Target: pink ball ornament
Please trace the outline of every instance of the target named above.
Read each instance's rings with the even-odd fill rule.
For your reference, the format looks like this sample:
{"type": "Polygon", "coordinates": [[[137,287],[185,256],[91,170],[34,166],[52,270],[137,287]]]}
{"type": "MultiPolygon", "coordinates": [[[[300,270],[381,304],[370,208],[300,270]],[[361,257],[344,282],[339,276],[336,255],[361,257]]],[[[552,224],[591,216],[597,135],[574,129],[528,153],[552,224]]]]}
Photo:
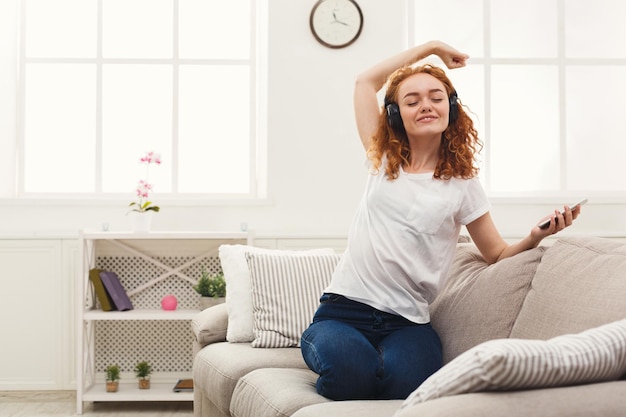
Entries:
{"type": "Polygon", "coordinates": [[[162,309],[167,311],[176,310],[177,306],[177,300],[175,296],[171,295],[166,295],[161,301],[161,303],[162,309]]]}

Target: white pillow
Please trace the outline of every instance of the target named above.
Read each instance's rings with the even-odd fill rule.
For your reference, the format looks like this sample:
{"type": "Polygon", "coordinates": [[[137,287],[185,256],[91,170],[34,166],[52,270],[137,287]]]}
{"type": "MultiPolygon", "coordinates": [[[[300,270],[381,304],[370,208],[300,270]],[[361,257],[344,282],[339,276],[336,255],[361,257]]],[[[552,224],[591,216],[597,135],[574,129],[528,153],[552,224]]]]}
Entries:
{"type": "Polygon", "coordinates": [[[247,253],[247,257],[251,273],[252,291],[252,300],[254,319],[254,339],[251,346],[257,348],[279,348],[300,346],[301,335],[311,322],[319,303],[319,299],[325,289],[330,283],[333,272],[340,259],[340,254],[257,254],[247,253]]]}
{"type": "Polygon", "coordinates": [[[226,338],[228,342],[250,342],[254,341],[252,300],[250,274],[245,254],[248,253],[287,254],[291,253],[334,254],[334,250],[329,248],[317,249],[302,251],[267,249],[244,245],[220,245],[219,250],[219,256],[226,283],[226,301],[228,313],[228,324],[226,338]]]}
{"type": "Polygon", "coordinates": [[[429,378],[403,402],[401,409],[432,399],[447,396],[482,391],[525,389],[561,386],[616,380],[626,373],[626,319],[591,329],[577,334],[565,335],[546,340],[500,339],[485,342],[465,352],[447,364],[429,378]]]}

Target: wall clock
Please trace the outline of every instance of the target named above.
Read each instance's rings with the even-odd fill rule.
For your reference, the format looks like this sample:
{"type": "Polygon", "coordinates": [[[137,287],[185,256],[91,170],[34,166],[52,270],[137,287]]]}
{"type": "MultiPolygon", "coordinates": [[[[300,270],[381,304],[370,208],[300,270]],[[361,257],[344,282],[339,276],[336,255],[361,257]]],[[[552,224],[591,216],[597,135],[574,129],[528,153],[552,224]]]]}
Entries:
{"type": "Polygon", "coordinates": [[[361,32],[363,24],[363,16],[359,5],[353,0],[318,0],[313,7],[310,16],[310,28],[315,38],[323,45],[330,48],[343,48],[353,43],[359,36],[361,32]]]}

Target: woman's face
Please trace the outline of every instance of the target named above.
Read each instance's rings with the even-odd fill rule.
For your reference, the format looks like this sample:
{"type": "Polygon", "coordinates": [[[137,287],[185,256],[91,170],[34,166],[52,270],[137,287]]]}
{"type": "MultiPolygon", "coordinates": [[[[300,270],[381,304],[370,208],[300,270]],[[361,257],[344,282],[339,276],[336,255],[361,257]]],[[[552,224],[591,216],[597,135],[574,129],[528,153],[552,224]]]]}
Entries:
{"type": "Polygon", "coordinates": [[[410,76],[401,83],[398,89],[397,100],[404,126],[408,136],[417,136],[440,135],[447,128],[449,120],[449,99],[444,84],[434,77],[428,74],[423,73],[419,73],[410,76]]]}

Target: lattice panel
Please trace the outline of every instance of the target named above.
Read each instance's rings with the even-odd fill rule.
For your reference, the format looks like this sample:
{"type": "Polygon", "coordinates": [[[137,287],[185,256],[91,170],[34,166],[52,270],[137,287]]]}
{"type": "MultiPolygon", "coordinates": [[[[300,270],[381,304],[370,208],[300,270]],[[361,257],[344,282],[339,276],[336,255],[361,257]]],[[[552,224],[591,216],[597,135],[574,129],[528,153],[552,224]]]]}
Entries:
{"type": "Polygon", "coordinates": [[[95,342],[96,350],[95,370],[103,373],[108,365],[117,364],[123,372],[133,372],[136,364],[141,361],[148,361],[152,366],[154,372],[190,372],[193,359],[192,347],[193,337],[188,320],[174,321],[97,321],[95,342]]]}
{"type": "MultiPolygon", "coordinates": [[[[140,320],[142,321],[96,321],[95,326],[96,372],[103,372],[108,365],[117,364],[123,372],[132,372],[137,362],[145,360],[152,364],[154,372],[190,372],[192,361],[192,347],[193,337],[188,320],[164,321],[140,320]]],[[[178,301],[177,309],[198,309],[198,295],[192,288],[193,284],[176,275],[172,274],[156,284],[130,296],[134,309],[161,309],[161,298],[167,295],[174,295],[178,301]]],[[[141,258],[133,256],[97,256],[95,268],[116,272],[127,293],[165,273],[164,269],[141,258]]],[[[203,267],[211,274],[221,272],[221,266],[218,257],[203,257],[180,271],[195,281],[199,278],[203,267]]],[[[192,256],[173,256],[171,257],[153,257],[153,259],[172,268],[179,267],[193,260],[192,256]]],[[[102,308],[97,301],[96,308],[102,308]]]]}
{"type": "MultiPolygon", "coordinates": [[[[173,295],[178,299],[178,309],[198,309],[198,295],[193,289],[193,284],[176,275],[170,275],[162,281],[136,294],[130,296],[134,309],[161,309],[161,299],[166,295],[173,295]]],[[[163,269],[140,258],[132,256],[112,256],[108,257],[96,257],[96,268],[112,271],[117,274],[124,288],[128,293],[145,283],[158,277],[164,273],[163,269]]],[[[219,257],[206,257],[180,271],[195,281],[201,276],[201,271],[203,267],[211,274],[221,272],[219,257]]],[[[174,268],[191,261],[194,257],[153,257],[159,262],[174,268]]],[[[101,308],[99,303],[95,306],[101,308]]]]}

